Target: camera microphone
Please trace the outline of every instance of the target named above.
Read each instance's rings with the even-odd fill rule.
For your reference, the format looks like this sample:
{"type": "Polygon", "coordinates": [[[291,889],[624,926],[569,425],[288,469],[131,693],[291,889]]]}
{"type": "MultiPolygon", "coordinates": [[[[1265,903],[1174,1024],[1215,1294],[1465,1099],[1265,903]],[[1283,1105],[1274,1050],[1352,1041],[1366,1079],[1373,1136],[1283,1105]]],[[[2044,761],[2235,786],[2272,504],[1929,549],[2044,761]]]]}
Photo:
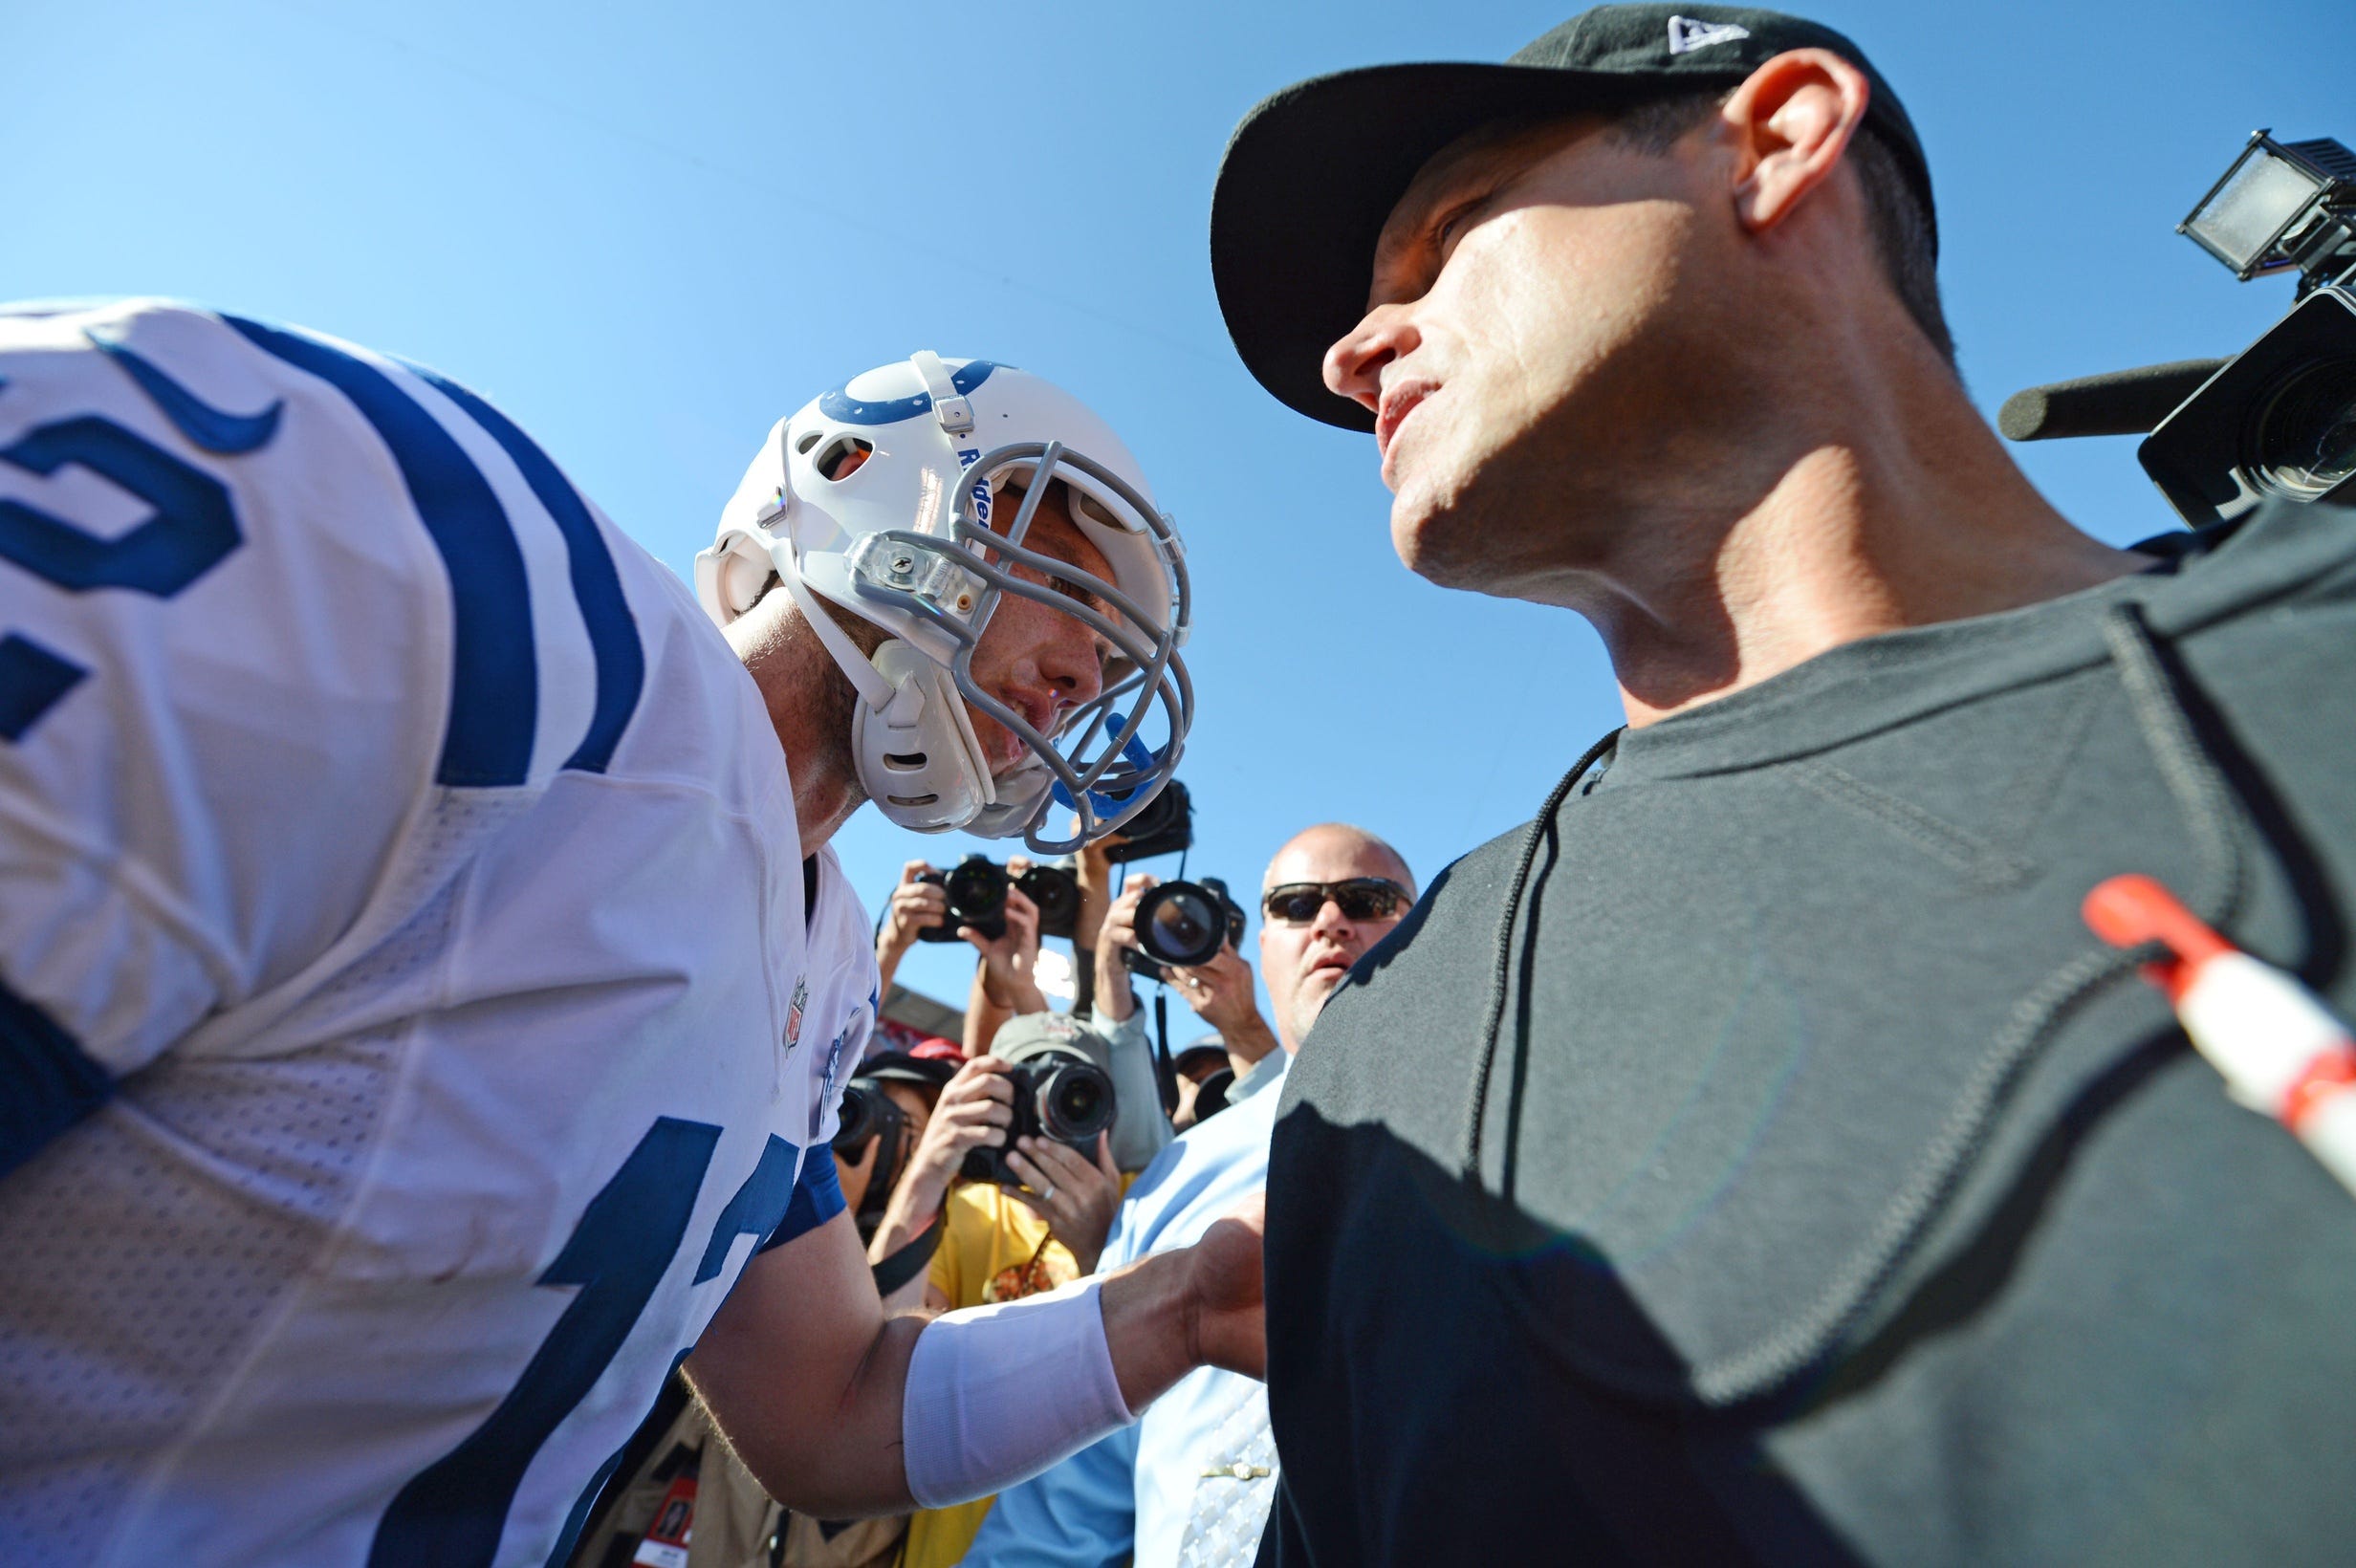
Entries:
{"type": "Polygon", "coordinates": [[[2300,502],[2345,498],[2356,485],[2356,152],[2326,137],[2284,143],[2260,129],[2176,229],[2243,280],[2291,272],[2299,278],[2294,306],[2266,334],[2231,359],[2179,361],[2030,388],[2007,400],[1998,416],[1998,430],[2014,441],[2145,433],[2137,460],[2185,523],[2194,530],[2234,521],[2272,497],[2300,502]]]}
{"type": "Polygon", "coordinates": [[[2008,398],[1998,413],[1997,425],[2002,435],[2015,442],[2111,435],[2143,435],[2154,428],[2229,361],[2221,358],[2163,363],[2081,378],[2025,389],[2008,398]]]}

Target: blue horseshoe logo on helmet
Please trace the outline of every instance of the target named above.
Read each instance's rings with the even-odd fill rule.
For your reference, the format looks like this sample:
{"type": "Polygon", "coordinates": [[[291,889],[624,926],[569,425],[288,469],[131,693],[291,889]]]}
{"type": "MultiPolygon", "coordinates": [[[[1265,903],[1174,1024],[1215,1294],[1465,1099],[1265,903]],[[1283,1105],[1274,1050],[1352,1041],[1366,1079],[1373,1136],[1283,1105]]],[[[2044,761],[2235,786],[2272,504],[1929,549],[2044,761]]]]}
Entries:
{"type": "MultiPolygon", "coordinates": [[[[890,425],[928,412],[932,405],[930,393],[922,391],[908,397],[866,403],[849,396],[846,383],[822,395],[818,402],[821,414],[838,422],[867,425],[890,425]]],[[[961,396],[968,396],[1001,366],[986,359],[972,359],[950,373],[953,389],[961,396]]]]}

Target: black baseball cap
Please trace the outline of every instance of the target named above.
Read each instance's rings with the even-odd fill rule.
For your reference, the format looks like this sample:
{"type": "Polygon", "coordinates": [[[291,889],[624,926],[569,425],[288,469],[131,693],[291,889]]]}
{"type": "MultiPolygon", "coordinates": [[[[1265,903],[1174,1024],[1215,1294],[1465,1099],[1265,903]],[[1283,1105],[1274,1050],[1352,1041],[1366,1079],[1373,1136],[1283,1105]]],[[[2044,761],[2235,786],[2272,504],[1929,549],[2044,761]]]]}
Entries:
{"type": "Polygon", "coordinates": [[[1542,35],[1503,63],[1419,63],[1363,68],[1305,80],[1263,99],[1241,120],[1225,153],[1214,191],[1210,235],[1214,284],[1231,336],[1248,369],[1279,401],[1313,419],[1357,431],[1374,429],[1373,412],[1331,393],[1320,379],[1323,352],[1363,316],[1375,243],[1393,206],[1428,160],[1471,130],[1502,120],[1625,109],[1657,98],[1735,86],[1768,59],[1796,48],[1822,48],[1842,55],[1865,73],[1872,88],[1865,120],[1888,142],[1931,214],[1931,182],[1919,140],[1896,95],[1852,41],[1822,25],[1767,11],[1709,5],[1623,4],[1594,7],[1542,35]]]}
{"type": "Polygon", "coordinates": [[[1214,1034],[1197,1040],[1176,1053],[1172,1062],[1172,1069],[1182,1076],[1186,1075],[1193,1064],[1208,1059],[1215,1058],[1221,1065],[1228,1061],[1228,1052],[1223,1038],[1214,1034]]]}
{"type": "Polygon", "coordinates": [[[863,1059],[854,1076],[858,1078],[884,1081],[900,1081],[935,1089],[945,1087],[958,1070],[957,1064],[944,1059],[922,1057],[896,1050],[873,1054],[863,1059]]]}

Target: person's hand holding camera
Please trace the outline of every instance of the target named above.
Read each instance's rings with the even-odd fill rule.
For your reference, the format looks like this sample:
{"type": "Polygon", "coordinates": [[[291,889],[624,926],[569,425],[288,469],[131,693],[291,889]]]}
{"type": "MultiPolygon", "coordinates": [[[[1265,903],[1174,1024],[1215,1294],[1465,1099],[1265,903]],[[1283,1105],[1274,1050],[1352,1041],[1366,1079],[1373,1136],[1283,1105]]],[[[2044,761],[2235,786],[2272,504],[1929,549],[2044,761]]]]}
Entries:
{"type": "Polygon", "coordinates": [[[891,1197],[868,1253],[880,1260],[921,1233],[940,1209],[969,1151],[1000,1141],[1013,1120],[1013,1088],[1007,1077],[1007,1062],[984,1055],[966,1062],[944,1089],[891,1197]]]}
{"type": "Polygon", "coordinates": [[[916,880],[932,869],[923,860],[913,860],[905,863],[901,880],[891,893],[875,942],[883,988],[888,990],[898,964],[926,928],[938,928],[948,917],[947,892],[939,884],[916,880]]]}
{"type": "Polygon", "coordinates": [[[1256,1008],[1254,969],[1230,945],[1223,945],[1217,954],[1204,965],[1168,968],[1170,982],[1192,1011],[1218,1033],[1233,1057],[1256,1062],[1280,1044],[1256,1008]]]}
{"type": "Polygon", "coordinates": [[[1036,983],[1035,970],[1039,949],[1039,914],[1036,904],[1012,880],[1029,869],[1029,860],[1016,856],[1006,862],[1010,880],[1004,896],[1002,934],[993,938],[967,926],[958,932],[981,955],[981,987],[990,1003],[1014,1015],[1048,1011],[1047,1001],[1036,983]]]}
{"type": "Polygon", "coordinates": [[[1109,1133],[1098,1134],[1094,1158],[1053,1139],[1023,1136],[1006,1156],[1007,1164],[1030,1189],[1008,1188],[1009,1194],[1048,1222],[1052,1235],[1071,1252],[1083,1275],[1094,1273],[1123,1196],[1120,1173],[1109,1153],[1109,1133]]]}
{"type": "Polygon", "coordinates": [[[1135,873],[1126,878],[1121,894],[1106,911],[1095,944],[1096,1010],[1112,1022],[1124,1021],[1135,1012],[1136,1001],[1128,971],[1121,959],[1123,948],[1138,948],[1134,926],[1140,901],[1158,882],[1150,874],[1135,873]]]}
{"type": "Polygon", "coordinates": [[[1107,910],[1119,891],[1119,873],[1109,852],[1127,841],[1125,836],[1116,832],[1084,842],[1077,853],[1074,874],[1080,895],[1074,925],[1073,940],[1076,953],[1095,951],[1107,910]]]}

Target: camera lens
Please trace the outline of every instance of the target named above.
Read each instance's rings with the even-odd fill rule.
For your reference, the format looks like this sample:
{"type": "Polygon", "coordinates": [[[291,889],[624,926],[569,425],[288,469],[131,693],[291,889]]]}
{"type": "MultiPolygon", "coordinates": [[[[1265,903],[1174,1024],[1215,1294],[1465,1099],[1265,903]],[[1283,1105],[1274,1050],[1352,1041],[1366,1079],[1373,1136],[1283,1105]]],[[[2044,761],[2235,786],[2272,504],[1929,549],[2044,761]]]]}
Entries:
{"type": "Polygon", "coordinates": [[[944,887],[951,916],[993,936],[1004,928],[990,929],[1004,904],[1007,881],[1003,868],[982,857],[971,857],[947,873],[944,887]]]}
{"type": "Polygon", "coordinates": [[[1113,1124],[1115,1102],[1110,1079],[1091,1063],[1070,1063],[1054,1068],[1038,1090],[1039,1123],[1047,1135],[1068,1144],[1083,1144],[1113,1124]]]}
{"type": "Polygon", "coordinates": [[[2344,359],[2308,366],[2284,379],[2274,395],[2263,403],[2254,423],[2252,469],[2261,487],[2275,493],[2304,500],[2323,495],[2356,474],[2356,359],[2344,359]]]}
{"type": "Polygon", "coordinates": [[[1080,899],[1079,883],[1074,873],[1059,866],[1034,866],[1015,882],[1036,906],[1039,916],[1039,929],[1042,936],[1071,938],[1075,933],[1080,899]]]}
{"type": "Polygon", "coordinates": [[[1171,882],[1152,890],[1139,905],[1136,928],[1138,942],[1148,955],[1167,965],[1195,966],[1215,957],[1227,934],[1223,912],[1208,890],[1184,882],[1171,882]]]}

